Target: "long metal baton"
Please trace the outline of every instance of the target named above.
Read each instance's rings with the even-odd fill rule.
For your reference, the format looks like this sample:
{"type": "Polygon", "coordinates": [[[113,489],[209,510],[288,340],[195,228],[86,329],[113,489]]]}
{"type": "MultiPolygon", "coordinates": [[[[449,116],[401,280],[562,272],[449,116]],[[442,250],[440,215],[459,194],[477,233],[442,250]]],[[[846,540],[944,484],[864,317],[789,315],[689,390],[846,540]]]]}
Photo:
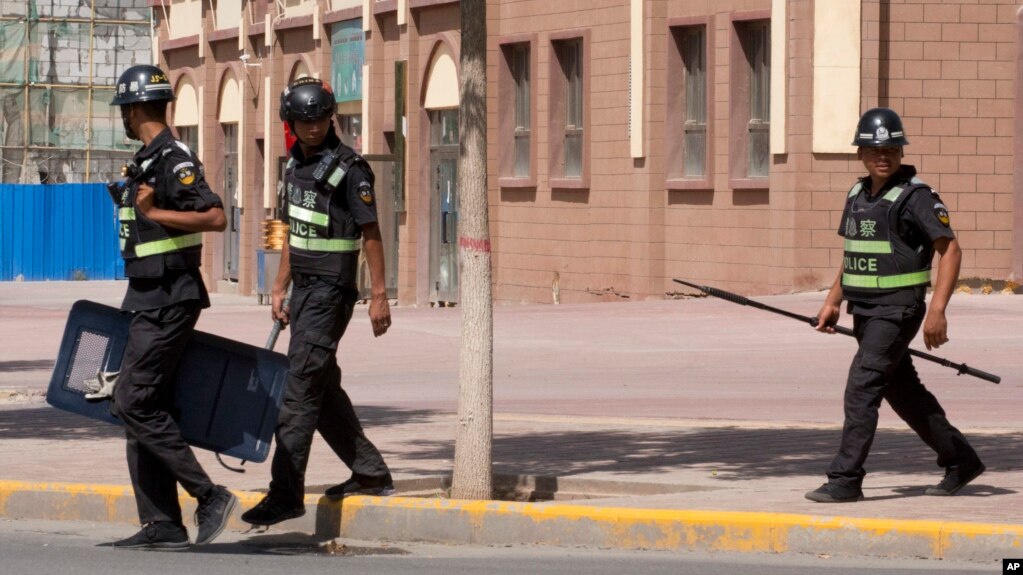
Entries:
{"type": "MultiPolygon", "coordinates": [[[[674,282],[699,290],[709,295],[741,305],[753,307],[789,317],[809,324],[815,328],[818,324],[818,318],[798,314],[764,304],[727,291],[707,286],[703,286],[677,279],[673,279],[674,282]]],[[[1002,380],[999,376],[968,366],[964,363],[957,363],[915,349],[909,348],[909,354],[957,370],[957,375],[965,374],[998,384],[1002,380]]],[[[849,336],[855,336],[851,329],[836,325],[832,328],[838,333],[849,336]]]]}

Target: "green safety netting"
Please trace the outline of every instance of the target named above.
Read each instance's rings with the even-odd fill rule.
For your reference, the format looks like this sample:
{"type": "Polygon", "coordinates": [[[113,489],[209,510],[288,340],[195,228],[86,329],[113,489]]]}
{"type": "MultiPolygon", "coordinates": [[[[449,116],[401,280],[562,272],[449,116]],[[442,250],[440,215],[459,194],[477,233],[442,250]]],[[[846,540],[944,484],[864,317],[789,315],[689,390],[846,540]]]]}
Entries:
{"type": "Polygon", "coordinates": [[[149,19],[149,8],[144,0],[0,0],[0,17],[31,18],[60,18],[89,19],[93,17],[99,19],[135,21],[149,19]]]}
{"type": "Polygon", "coordinates": [[[82,181],[85,175],[94,182],[97,176],[116,173],[137,145],[125,138],[118,109],[109,105],[118,75],[133,64],[151,62],[151,12],[146,0],[0,0],[0,173],[0,181],[9,182],[20,172],[22,180],[31,181],[33,174],[47,174],[55,181],[82,181]]]}
{"type": "Polygon", "coordinates": [[[125,135],[119,109],[109,104],[113,96],[113,90],[94,90],[91,103],[92,117],[92,147],[110,150],[136,150],[139,143],[128,139],[125,135]]]}
{"type": "Polygon", "coordinates": [[[20,88],[0,87],[0,147],[22,147],[24,143],[24,130],[22,118],[24,109],[24,91],[20,88]]]}
{"type": "Polygon", "coordinates": [[[0,20],[0,83],[8,83],[21,84],[25,82],[28,46],[27,37],[27,26],[25,22],[0,20]]]}

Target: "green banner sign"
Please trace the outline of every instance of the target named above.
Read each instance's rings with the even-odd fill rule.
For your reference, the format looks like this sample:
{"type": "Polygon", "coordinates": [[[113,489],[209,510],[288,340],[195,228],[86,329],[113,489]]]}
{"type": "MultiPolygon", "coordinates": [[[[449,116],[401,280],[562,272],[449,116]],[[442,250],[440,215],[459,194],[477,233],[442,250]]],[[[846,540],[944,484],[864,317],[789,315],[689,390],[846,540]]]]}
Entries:
{"type": "Polygon", "coordinates": [[[332,85],[337,102],[343,102],[358,101],[362,99],[362,70],[365,60],[365,42],[361,18],[346,21],[333,25],[331,31],[332,63],[332,85]]]}

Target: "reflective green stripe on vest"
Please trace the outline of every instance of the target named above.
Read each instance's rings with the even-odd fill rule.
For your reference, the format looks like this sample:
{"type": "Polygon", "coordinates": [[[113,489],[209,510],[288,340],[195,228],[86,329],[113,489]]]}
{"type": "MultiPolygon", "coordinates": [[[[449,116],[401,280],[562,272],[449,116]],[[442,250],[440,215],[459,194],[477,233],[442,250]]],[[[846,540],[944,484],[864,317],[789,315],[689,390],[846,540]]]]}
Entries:
{"type": "MultiPolygon", "coordinates": [[[[118,218],[120,222],[129,221],[135,221],[135,211],[133,207],[123,207],[118,209],[118,218]]],[[[122,252],[125,249],[127,240],[125,237],[119,237],[119,248],[122,252]]]]}
{"type": "Polygon", "coordinates": [[[878,289],[889,289],[909,287],[927,284],[930,280],[930,269],[908,273],[884,276],[877,276],[857,275],[844,273],[842,277],[842,285],[855,288],[878,289]]]}
{"type": "Polygon", "coordinates": [[[324,213],[318,212],[300,207],[292,204],[288,209],[289,218],[294,218],[321,227],[326,228],[329,223],[329,215],[324,213]]]}
{"type": "Polygon", "coordinates": [[[904,188],[896,186],[891,189],[884,195],[883,199],[893,203],[900,197],[904,190],[904,188]]]}
{"type": "MultiPolygon", "coordinates": [[[[895,186],[887,192],[883,198],[893,203],[899,198],[904,190],[904,187],[895,186]]],[[[862,182],[858,182],[850,191],[848,195],[849,199],[857,195],[863,190],[863,186],[862,182]]],[[[913,178],[912,183],[922,183],[917,178],[913,178]]]]}
{"type": "MultiPolygon", "coordinates": [[[[143,257],[171,252],[190,247],[201,245],[202,241],[202,233],[193,233],[137,244],[134,249],[135,257],[143,257]]],[[[136,221],[135,209],[131,207],[123,207],[118,210],[118,217],[120,221],[136,221]]],[[[127,238],[120,238],[119,242],[121,251],[126,248],[127,238]]]]}
{"type": "Polygon", "coordinates": [[[891,244],[886,241],[852,240],[846,238],[844,246],[844,252],[851,253],[892,254],[892,249],[891,244]]]}
{"type": "Polygon", "coordinates": [[[312,251],[327,252],[336,252],[340,253],[349,252],[356,252],[360,250],[360,240],[356,239],[346,239],[306,238],[294,235],[290,235],[289,240],[289,245],[296,248],[312,251]]]}
{"type": "Polygon", "coordinates": [[[328,177],[328,182],[332,187],[336,188],[347,171],[339,165],[331,174],[329,178],[328,177]]]}
{"type": "Polygon", "coordinates": [[[135,246],[135,254],[138,258],[154,255],[172,252],[191,247],[202,245],[202,233],[197,233],[188,234],[149,242],[140,243],[135,246]]]}

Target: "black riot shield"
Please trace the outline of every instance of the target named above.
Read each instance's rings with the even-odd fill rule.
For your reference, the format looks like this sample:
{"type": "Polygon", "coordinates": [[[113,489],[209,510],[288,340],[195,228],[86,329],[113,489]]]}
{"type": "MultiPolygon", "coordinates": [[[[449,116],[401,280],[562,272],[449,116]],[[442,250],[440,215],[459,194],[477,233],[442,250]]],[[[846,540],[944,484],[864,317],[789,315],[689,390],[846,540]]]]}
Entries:
{"type": "MultiPolygon", "coordinates": [[[[187,347],[176,377],[173,414],[186,441],[191,445],[248,461],[261,462],[267,458],[283,395],[289,363],[285,355],[196,330],[187,347]]],[[[109,413],[109,401],[91,402],[84,397],[91,389],[85,381],[96,378],[98,371],[119,371],[128,333],[130,315],[108,306],[83,300],[72,305],[47,394],[47,402],[57,408],[118,425],[120,421],[109,413]]]]}

